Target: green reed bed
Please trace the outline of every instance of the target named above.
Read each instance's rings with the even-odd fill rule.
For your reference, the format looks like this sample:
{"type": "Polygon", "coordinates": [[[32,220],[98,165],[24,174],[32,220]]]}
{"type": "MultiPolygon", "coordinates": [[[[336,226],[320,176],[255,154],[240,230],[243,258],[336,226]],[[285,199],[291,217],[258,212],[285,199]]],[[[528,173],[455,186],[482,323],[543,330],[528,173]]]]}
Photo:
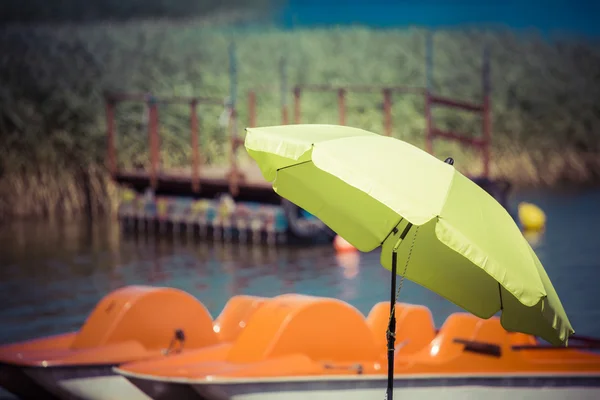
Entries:
{"type": "MultiPolygon", "coordinates": [[[[311,83],[425,86],[425,30],[371,30],[361,27],[286,31],[269,28],[236,30],[219,27],[222,21],[192,20],[183,22],[152,21],[74,26],[7,27],[0,30],[0,80],[0,218],[57,214],[73,215],[85,210],[95,212],[114,208],[114,191],[103,165],[106,147],[103,90],[149,92],[159,95],[209,96],[224,100],[230,89],[228,44],[236,42],[238,65],[238,106],[240,135],[249,119],[245,95],[250,88],[270,87],[274,90],[258,95],[258,125],[280,124],[279,59],[286,58],[288,84],[311,83]]],[[[588,184],[597,182],[600,175],[599,147],[600,109],[600,53],[598,44],[572,39],[548,41],[533,34],[513,34],[500,31],[450,30],[435,33],[433,87],[438,94],[478,102],[482,95],[480,76],[482,46],[487,42],[491,51],[493,124],[492,174],[522,185],[588,184]]],[[[164,167],[181,168],[189,165],[189,107],[160,105],[162,159],[164,167]]],[[[143,105],[119,105],[117,116],[119,135],[119,163],[123,166],[147,164],[147,119],[143,105]]],[[[422,146],[424,137],[423,98],[415,95],[395,95],[393,111],[394,135],[422,146]]],[[[209,164],[224,164],[227,159],[227,130],[219,122],[223,106],[200,106],[202,155],[209,164]]],[[[346,124],[383,133],[382,102],[380,94],[348,94],[346,124]]],[[[306,94],[302,102],[302,122],[337,123],[337,104],[335,94],[306,94]]],[[[438,127],[479,134],[481,121],[470,114],[438,109],[434,115],[438,127]]],[[[438,143],[435,152],[441,156],[452,155],[463,172],[477,173],[480,166],[478,156],[449,143],[438,143]]]]}

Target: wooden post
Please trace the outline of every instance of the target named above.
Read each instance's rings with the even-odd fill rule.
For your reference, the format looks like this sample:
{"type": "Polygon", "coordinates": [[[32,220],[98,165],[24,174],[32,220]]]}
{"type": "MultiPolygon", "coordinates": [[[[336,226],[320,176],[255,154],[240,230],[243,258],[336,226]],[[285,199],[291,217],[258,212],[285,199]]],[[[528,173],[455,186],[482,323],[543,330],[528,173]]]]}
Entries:
{"type": "Polygon", "coordinates": [[[250,90],[248,94],[248,101],[249,123],[249,127],[255,127],[256,125],[256,93],[254,90],[250,90]]]}
{"type": "Polygon", "coordinates": [[[301,98],[301,88],[297,85],[294,89],[294,119],[296,124],[300,124],[301,116],[300,100],[301,98]]]}
{"type": "Polygon", "coordinates": [[[286,125],[289,123],[288,110],[288,93],[287,70],[287,65],[286,58],[282,57],[280,61],[280,92],[281,100],[280,98],[281,105],[282,121],[282,125],[286,125]]]}
{"type": "Polygon", "coordinates": [[[433,154],[433,126],[431,108],[430,93],[428,89],[426,89],[424,95],[425,123],[426,121],[426,139],[425,148],[428,153],[433,154]]]}
{"type": "Polygon", "coordinates": [[[190,131],[191,137],[192,177],[192,190],[197,193],[200,189],[200,171],[199,140],[198,133],[199,128],[197,112],[197,100],[193,99],[190,104],[190,131]]]}
{"type": "Polygon", "coordinates": [[[392,136],[392,117],[391,113],[392,105],[392,90],[386,87],[383,91],[383,99],[384,125],[386,136],[392,136]]]}
{"type": "Polygon", "coordinates": [[[158,172],[160,159],[158,123],[158,114],[157,101],[153,97],[149,97],[148,102],[149,122],[148,127],[150,154],[150,182],[152,189],[156,189],[158,185],[158,172]]]}
{"type": "Polygon", "coordinates": [[[229,189],[231,196],[236,197],[239,193],[239,184],[240,174],[238,169],[237,162],[236,153],[238,144],[237,135],[237,122],[236,120],[237,116],[236,109],[232,106],[230,117],[230,171],[228,175],[229,185],[229,189]]]}
{"type": "Polygon", "coordinates": [[[283,104],[285,105],[282,105],[282,125],[286,125],[289,124],[289,120],[288,111],[287,105],[283,104]]]}
{"type": "Polygon", "coordinates": [[[490,173],[491,149],[492,122],[491,115],[491,108],[490,93],[491,89],[490,78],[490,69],[489,50],[486,44],[483,51],[483,65],[482,70],[483,96],[483,133],[484,137],[482,150],[483,154],[483,176],[488,178],[490,173]]]}
{"type": "Polygon", "coordinates": [[[424,106],[426,129],[426,138],[425,148],[428,153],[433,154],[433,126],[431,105],[431,101],[430,97],[433,90],[433,32],[428,30],[426,38],[426,87],[424,97],[424,106]]]}
{"type": "Polygon", "coordinates": [[[115,132],[115,111],[116,103],[111,97],[105,96],[106,117],[107,131],[107,166],[110,174],[114,177],[117,172],[117,156],[115,132]]]}
{"type": "Polygon", "coordinates": [[[239,173],[237,165],[236,151],[238,143],[237,140],[237,87],[237,81],[238,77],[237,72],[237,56],[235,43],[231,42],[229,49],[230,73],[230,126],[230,161],[229,184],[230,194],[234,197],[238,196],[239,190],[238,182],[239,178],[239,173]]]}
{"type": "Polygon", "coordinates": [[[283,106],[281,110],[281,123],[282,125],[286,125],[290,123],[288,114],[287,110],[287,106],[283,106]]]}
{"type": "Polygon", "coordinates": [[[339,124],[343,126],[345,125],[345,99],[346,89],[342,88],[338,90],[338,102],[339,120],[339,124]]]}

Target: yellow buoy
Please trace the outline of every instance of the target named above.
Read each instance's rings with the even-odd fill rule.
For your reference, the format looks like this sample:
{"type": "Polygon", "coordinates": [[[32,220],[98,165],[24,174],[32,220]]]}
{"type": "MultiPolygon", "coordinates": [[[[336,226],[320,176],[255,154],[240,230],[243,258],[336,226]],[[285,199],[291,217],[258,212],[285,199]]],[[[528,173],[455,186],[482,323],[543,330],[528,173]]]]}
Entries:
{"type": "Polygon", "coordinates": [[[546,216],[544,212],[537,206],[533,204],[525,202],[521,202],[518,206],[518,216],[522,226],[524,230],[531,231],[539,231],[544,229],[546,224],[546,216]]]}
{"type": "Polygon", "coordinates": [[[121,194],[122,201],[125,203],[128,203],[134,201],[136,198],[136,192],[130,189],[124,189],[121,194]]]}

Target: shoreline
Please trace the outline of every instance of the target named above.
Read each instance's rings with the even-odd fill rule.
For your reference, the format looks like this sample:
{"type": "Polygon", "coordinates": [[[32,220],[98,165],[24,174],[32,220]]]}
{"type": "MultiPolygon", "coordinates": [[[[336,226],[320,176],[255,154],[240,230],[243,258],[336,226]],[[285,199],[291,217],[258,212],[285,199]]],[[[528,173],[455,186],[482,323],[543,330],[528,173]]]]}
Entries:
{"type": "MultiPolygon", "coordinates": [[[[6,174],[2,177],[3,184],[0,188],[0,221],[6,222],[33,219],[67,219],[84,216],[92,218],[116,213],[119,201],[119,188],[112,182],[106,169],[96,166],[88,167],[87,182],[75,171],[62,171],[62,176],[58,176],[47,170],[19,176],[6,174]]],[[[499,157],[500,161],[493,158],[491,162],[492,179],[506,179],[512,184],[511,191],[546,190],[563,192],[584,191],[600,188],[600,157],[595,157],[593,168],[586,168],[586,162],[573,163],[573,158],[578,156],[569,152],[561,159],[557,159],[557,154],[552,155],[553,168],[548,168],[546,174],[536,173],[542,167],[534,165],[529,154],[525,152],[516,155],[499,157]]],[[[477,161],[467,163],[467,168],[459,168],[465,175],[476,176],[479,169],[477,161]]],[[[256,174],[260,174],[255,166],[250,165],[246,162],[240,162],[240,168],[247,171],[251,168],[251,179],[257,179],[256,174]]],[[[215,165],[210,168],[209,174],[214,175],[228,170],[229,165],[215,165]]]]}

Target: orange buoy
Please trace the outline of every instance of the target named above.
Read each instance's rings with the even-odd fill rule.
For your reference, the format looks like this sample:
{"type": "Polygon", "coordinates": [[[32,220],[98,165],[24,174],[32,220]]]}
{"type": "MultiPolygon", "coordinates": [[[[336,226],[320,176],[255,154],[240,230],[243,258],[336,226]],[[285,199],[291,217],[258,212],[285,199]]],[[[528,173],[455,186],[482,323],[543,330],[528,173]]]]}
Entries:
{"type": "Polygon", "coordinates": [[[357,249],[351,244],[339,235],[336,235],[336,236],[333,243],[334,247],[337,252],[342,252],[357,251],[357,249]]]}

